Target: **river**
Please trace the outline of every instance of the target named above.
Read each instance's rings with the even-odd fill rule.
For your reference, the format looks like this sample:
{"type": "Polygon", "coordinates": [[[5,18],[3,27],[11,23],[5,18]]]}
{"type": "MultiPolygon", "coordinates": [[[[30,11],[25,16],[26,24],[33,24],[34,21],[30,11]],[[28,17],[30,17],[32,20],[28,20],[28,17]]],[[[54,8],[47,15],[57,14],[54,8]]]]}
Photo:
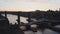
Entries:
{"type": "MultiPolygon", "coordinates": [[[[12,15],[8,14],[7,17],[8,18],[10,23],[14,24],[18,22],[15,20],[17,20],[17,16],[16,15],[12,15]]],[[[60,34],[60,33],[55,32],[49,29],[45,29],[44,34],[60,34]]],[[[20,18],[21,22],[28,23],[26,20],[28,18],[24,17],[20,17],[21,19],[20,18]]],[[[25,31],[25,34],[34,34],[34,32],[30,31],[25,31]]],[[[42,34],[41,30],[37,30],[39,31],[35,32],[35,34],[42,34]]],[[[2,15],[4,16],[3,13],[2,15]]]]}

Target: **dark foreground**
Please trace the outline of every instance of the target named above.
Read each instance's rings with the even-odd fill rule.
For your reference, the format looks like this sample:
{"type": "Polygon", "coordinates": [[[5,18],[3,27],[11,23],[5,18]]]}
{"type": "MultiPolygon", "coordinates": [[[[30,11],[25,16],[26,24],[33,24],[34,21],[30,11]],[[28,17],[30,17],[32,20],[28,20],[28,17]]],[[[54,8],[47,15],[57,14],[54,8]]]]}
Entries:
{"type": "MultiPolygon", "coordinates": [[[[46,14],[46,12],[43,12],[43,14],[40,13],[38,12],[37,13],[39,13],[39,14],[32,13],[31,15],[34,17],[31,17],[30,14],[27,13],[25,16],[24,13],[23,14],[20,14],[18,11],[17,16],[18,16],[17,20],[16,20],[18,24],[15,23],[14,25],[10,23],[9,22],[8,18],[7,18],[7,13],[5,12],[5,16],[3,16],[0,14],[0,32],[1,34],[24,34],[24,30],[25,30],[25,34],[42,34],[41,30],[44,30],[43,34],[60,34],[58,32],[60,32],[60,29],[56,27],[56,28],[54,28],[55,25],[60,25],[60,15],[59,12],[47,12],[47,14],[46,14]],[[27,21],[29,22],[27,24],[24,24],[24,23],[20,22],[20,16],[28,17],[27,21]],[[38,27],[35,28],[35,27],[31,27],[31,25],[34,25],[34,24],[37,25],[38,24],[38,27]],[[21,26],[25,26],[26,27],[26,29],[23,29],[23,30],[20,28],[21,26]],[[33,21],[33,20],[31,20],[31,18],[36,18],[37,21],[33,21]],[[37,29],[38,31],[33,33],[32,31],[35,31],[37,29]],[[37,17],[33,16],[32,14],[35,14],[37,17]],[[41,28],[41,30],[39,30],[41,28]],[[28,15],[27,15],[28,14],[28,15]],[[48,15],[47,15],[48,14],[48,15]],[[21,24],[20,23],[21,23],[21,24]],[[45,28],[46,28],[46,29],[45,28]],[[45,29],[45,30],[44,30],[45,29]],[[55,31],[55,32],[54,32],[55,31]]],[[[13,14],[16,15],[16,14],[13,14]]]]}

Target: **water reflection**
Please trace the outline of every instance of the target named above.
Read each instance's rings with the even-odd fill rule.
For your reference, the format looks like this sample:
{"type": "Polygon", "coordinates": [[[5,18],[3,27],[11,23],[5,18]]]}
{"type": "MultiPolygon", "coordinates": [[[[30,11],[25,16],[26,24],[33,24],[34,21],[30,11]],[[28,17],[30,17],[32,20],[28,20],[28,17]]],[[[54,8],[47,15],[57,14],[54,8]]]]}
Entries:
{"type": "MultiPolygon", "coordinates": [[[[60,34],[60,33],[55,32],[49,29],[45,29],[44,33],[43,34],[60,34]]],[[[30,31],[25,31],[25,34],[34,34],[34,32],[30,31]]],[[[39,29],[36,33],[35,31],[35,34],[42,34],[41,29],[40,31],[39,29]]]]}
{"type": "MultiPolygon", "coordinates": [[[[16,19],[17,21],[17,16],[15,15],[7,14],[7,18],[8,18],[10,23],[14,24],[17,23],[16,19]]],[[[25,23],[29,23],[25,20],[28,18],[24,17],[20,17],[20,21],[25,23]]],[[[3,16],[5,15],[3,14],[2,14],[3,16]]]]}
{"type": "MultiPolygon", "coordinates": [[[[7,17],[8,18],[10,23],[14,24],[18,22],[15,20],[17,20],[17,16],[16,15],[12,15],[8,14],[7,17]]],[[[60,34],[58,33],[48,29],[45,29],[44,34],[60,34]]],[[[28,18],[23,17],[19,17],[21,18],[21,22],[29,23],[25,20],[28,18]]],[[[25,31],[25,34],[34,34],[32,31],[25,31]]],[[[37,30],[39,31],[35,33],[36,34],[42,34],[41,30],[37,30]]],[[[5,15],[3,14],[2,14],[3,16],[5,15]]]]}

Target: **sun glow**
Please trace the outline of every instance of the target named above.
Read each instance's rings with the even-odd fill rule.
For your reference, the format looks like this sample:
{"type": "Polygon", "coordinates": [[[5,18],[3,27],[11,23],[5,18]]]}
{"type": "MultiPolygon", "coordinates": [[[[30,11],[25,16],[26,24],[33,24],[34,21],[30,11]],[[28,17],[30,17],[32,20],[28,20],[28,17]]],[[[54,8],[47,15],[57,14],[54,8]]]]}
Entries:
{"type": "Polygon", "coordinates": [[[52,10],[56,10],[60,7],[59,3],[60,4],[60,2],[59,2],[60,0],[56,0],[57,1],[51,0],[12,0],[14,1],[10,0],[0,0],[0,11],[29,11],[42,10],[46,10],[51,9],[52,10]]]}

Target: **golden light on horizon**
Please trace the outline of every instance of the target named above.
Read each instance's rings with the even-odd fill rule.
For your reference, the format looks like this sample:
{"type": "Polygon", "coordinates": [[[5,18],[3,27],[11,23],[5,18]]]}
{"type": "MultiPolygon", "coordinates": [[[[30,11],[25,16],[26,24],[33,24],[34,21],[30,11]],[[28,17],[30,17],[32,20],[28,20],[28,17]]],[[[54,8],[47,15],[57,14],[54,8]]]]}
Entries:
{"type": "Polygon", "coordinates": [[[49,9],[54,10],[58,10],[60,7],[59,2],[60,4],[60,0],[55,0],[57,1],[51,0],[0,0],[0,11],[29,11],[42,10],[48,10],[49,9]]]}

